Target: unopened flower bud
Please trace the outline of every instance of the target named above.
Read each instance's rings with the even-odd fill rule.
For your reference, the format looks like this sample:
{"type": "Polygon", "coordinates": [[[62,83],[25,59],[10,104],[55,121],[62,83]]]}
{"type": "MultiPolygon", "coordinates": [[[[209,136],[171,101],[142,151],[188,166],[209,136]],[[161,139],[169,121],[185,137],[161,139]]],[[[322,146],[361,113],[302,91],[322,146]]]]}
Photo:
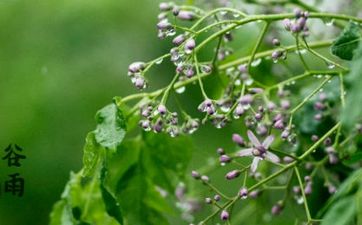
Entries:
{"type": "Polygon", "coordinates": [[[185,35],[181,34],[177,36],[172,40],[172,43],[177,46],[181,45],[185,40],[185,35]]]}
{"type": "Polygon", "coordinates": [[[227,163],[231,161],[232,160],[230,156],[226,155],[222,155],[219,157],[219,161],[222,163],[227,163]]]}
{"type": "Polygon", "coordinates": [[[196,171],[192,171],[191,174],[194,179],[200,179],[201,177],[200,173],[199,173],[196,171]]]}
{"type": "Polygon", "coordinates": [[[273,38],[272,40],[272,44],[275,46],[280,46],[280,42],[277,38],[273,38]]]}
{"type": "Polygon", "coordinates": [[[180,10],[177,15],[177,19],[178,18],[181,20],[188,20],[190,21],[195,19],[196,17],[194,13],[190,11],[188,11],[180,10]]]}
{"type": "Polygon", "coordinates": [[[167,2],[161,2],[159,5],[159,9],[162,11],[168,11],[172,9],[173,7],[173,5],[171,3],[167,2]]]}
{"type": "Polygon", "coordinates": [[[283,203],[281,202],[279,202],[273,206],[271,210],[272,215],[278,215],[282,212],[283,208],[283,203]]]}
{"type": "Polygon", "coordinates": [[[202,181],[206,183],[209,182],[209,177],[205,175],[202,175],[201,178],[202,181]]]}
{"type": "Polygon", "coordinates": [[[225,152],[223,148],[218,148],[217,150],[217,154],[221,155],[225,154],[225,152]]]}
{"type": "Polygon", "coordinates": [[[187,54],[191,54],[196,45],[195,40],[191,38],[187,40],[186,39],[185,46],[185,53],[187,54]]]}
{"type": "Polygon", "coordinates": [[[243,199],[247,198],[248,194],[248,192],[247,188],[243,187],[242,187],[239,192],[239,196],[243,199]]]}
{"type": "Polygon", "coordinates": [[[221,220],[225,221],[229,219],[229,213],[225,210],[223,210],[220,215],[221,220]]]}
{"type": "Polygon", "coordinates": [[[236,178],[239,177],[240,173],[241,174],[240,170],[233,170],[229,172],[228,172],[225,177],[227,180],[231,180],[236,178]]]}
{"type": "Polygon", "coordinates": [[[243,138],[238,134],[234,133],[232,136],[232,141],[240,146],[243,146],[245,143],[243,138]]]}

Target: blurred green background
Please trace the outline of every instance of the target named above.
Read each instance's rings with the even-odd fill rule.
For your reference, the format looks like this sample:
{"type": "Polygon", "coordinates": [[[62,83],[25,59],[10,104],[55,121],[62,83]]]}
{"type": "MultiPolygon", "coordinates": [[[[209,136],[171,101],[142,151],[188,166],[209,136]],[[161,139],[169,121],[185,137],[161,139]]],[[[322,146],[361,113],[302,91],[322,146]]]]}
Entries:
{"type": "Polygon", "coordinates": [[[0,181],[2,190],[0,195],[0,225],[47,224],[49,213],[54,202],[58,200],[71,170],[78,171],[82,163],[82,149],[86,133],[95,127],[94,116],[97,110],[110,103],[114,95],[125,95],[135,91],[126,75],[128,63],[140,59],[145,60],[150,59],[167,51],[157,39],[157,33],[155,26],[158,10],[157,1],[149,0],[128,1],[124,0],[30,0],[0,0],[0,146],[1,158],[5,155],[4,150],[11,142],[22,146],[27,159],[23,160],[21,168],[7,168],[6,161],[0,160],[0,181]],[[12,196],[3,190],[8,174],[18,172],[25,178],[25,193],[23,197],[12,196]]]}

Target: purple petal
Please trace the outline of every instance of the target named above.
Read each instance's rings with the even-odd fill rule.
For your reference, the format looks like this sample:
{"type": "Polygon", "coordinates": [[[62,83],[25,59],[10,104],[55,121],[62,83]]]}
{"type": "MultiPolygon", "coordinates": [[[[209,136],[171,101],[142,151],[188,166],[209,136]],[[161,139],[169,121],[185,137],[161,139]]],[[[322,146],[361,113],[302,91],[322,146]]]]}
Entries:
{"type": "Polygon", "coordinates": [[[270,161],[274,163],[278,163],[280,162],[280,158],[276,155],[275,154],[268,151],[267,150],[265,157],[268,161],[270,161]]]}
{"type": "Polygon", "coordinates": [[[265,149],[268,149],[270,145],[271,145],[274,140],[274,136],[273,135],[269,135],[264,141],[263,144],[262,144],[265,149]]]}
{"type": "Polygon", "coordinates": [[[254,172],[256,171],[258,164],[261,159],[260,157],[254,157],[254,158],[251,165],[251,172],[255,173],[254,172]]]}
{"type": "Polygon", "coordinates": [[[261,146],[260,142],[259,141],[256,137],[252,131],[248,130],[247,133],[249,139],[255,147],[257,147],[261,146]]]}
{"type": "Polygon", "coordinates": [[[252,148],[247,148],[249,149],[244,149],[239,151],[238,154],[239,157],[250,156],[252,156],[252,148]]]}

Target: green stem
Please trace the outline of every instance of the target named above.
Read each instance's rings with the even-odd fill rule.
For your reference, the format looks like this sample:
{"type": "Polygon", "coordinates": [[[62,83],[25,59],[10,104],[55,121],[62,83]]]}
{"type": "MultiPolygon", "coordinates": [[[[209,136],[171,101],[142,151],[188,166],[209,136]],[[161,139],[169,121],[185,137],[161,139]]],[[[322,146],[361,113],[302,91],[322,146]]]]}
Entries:
{"type": "Polygon", "coordinates": [[[267,22],[266,22],[262,29],[260,34],[257,40],[256,44],[255,44],[250,57],[247,66],[247,68],[250,74],[251,66],[251,65],[254,60],[256,54],[264,38],[269,27],[269,23],[267,22]]]}
{"type": "Polygon", "coordinates": [[[298,110],[309,100],[326,84],[332,77],[327,75],[327,77],[320,85],[319,84],[317,88],[306,97],[305,97],[301,103],[300,103],[294,108],[290,111],[290,114],[293,114],[298,110]]]}
{"type": "Polygon", "coordinates": [[[303,199],[304,207],[305,207],[306,215],[308,220],[308,224],[310,222],[312,218],[311,219],[310,211],[308,205],[307,199],[305,194],[302,180],[300,175],[299,170],[296,165],[294,168],[299,184],[303,199]]]}

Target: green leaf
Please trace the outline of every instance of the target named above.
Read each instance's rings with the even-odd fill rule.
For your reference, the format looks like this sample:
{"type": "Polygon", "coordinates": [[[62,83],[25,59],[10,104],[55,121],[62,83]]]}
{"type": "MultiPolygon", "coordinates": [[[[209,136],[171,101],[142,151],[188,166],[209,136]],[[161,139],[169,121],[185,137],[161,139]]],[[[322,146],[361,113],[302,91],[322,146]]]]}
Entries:
{"type": "Polygon", "coordinates": [[[125,135],[126,127],[125,121],[123,115],[114,103],[113,103],[103,108],[97,112],[96,116],[97,126],[96,130],[94,131],[96,140],[100,145],[104,147],[115,151],[117,147],[122,141],[125,135]]]}
{"type": "Polygon", "coordinates": [[[113,193],[110,192],[104,184],[104,179],[107,173],[107,170],[104,166],[101,172],[101,176],[100,181],[101,179],[101,184],[100,186],[103,200],[106,207],[106,210],[108,214],[114,218],[122,225],[123,225],[123,218],[121,210],[120,205],[117,200],[114,196],[113,193]]]}
{"type": "Polygon", "coordinates": [[[96,166],[100,157],[101,152],[102,148],[96,141],[94,132],[89,132],[86,138],[86,142],[83,151],[83,166],[82,173],[83,171],[83,176],[90,176],[94,175],[96,166]]]}
{"type": "Polygon", "coordinates": [[[360,45],[356,51],[355,56],[351,64],[351,68],[350,72],[346,77],[346,82],[349,86],[346,98],[346,105],[344,110],[342,114],[342,121],[343,125],[347,127],[348,129],[352,129],[355,124],[362,119],[362,111],[360,107],[360,103],[362,102],[362,96],[361,92],[362,88],[362,78],[361,74],[362,68],[362,45],[360,45]]]}
{"type": "Polygon", "coordinates": [[[114,194],[121,207],[126,224],[149,225],[165,225],[169,224],[165,216],[167,214],[174,214],[174,209],[168,204],[169,198],[172,198],[177,182],[183,177],[188,163],[190,159],[192,150],[190,141],[185,137],[174,138],[161,134],[145,133],[141,138],[137,138],[133,140],[124,142],[119,147],[116,153],[109,153],[107,156],[107,174],[105,174],[104,183],[110,193],[114,194]],[[160,192],[169,192],[168,197],[164,197],[160,192]]]}
{"type": "Polygon", "coordinates": [[[330,209],[325,215],[321,224],[322,225],[329,225],[333,224],[344,225],[349,225],[354,224],[353,221],[355,220],[356,212],[356,205],[355,200],[353,196],[349,196],[351,197],[344,198],[334,204],[330,209]]]}
{"type": "Polygon", "coordinates": [[[353,53],[358,46],[359,45],[360,37],[360,32],[359,27],[356,23],[350,22],[349,24],[343,31],[333,44],[331,48],[331,52],[335,55],[342,59],[348,60],[352,60],[354,53],[353,53]]]}
{"type": "Polygon", "coordinates": [[[85,178],[79,173],[76,174],[72,173],[69,181],[65,188],[60,201],[54,205],[53,212],[52,210],[50,225],[88,225],[92,224],[97,225],[99,224],[116,225],[120,224],[113,218],[107,214],[106,207],[103,200],[99,186],[100,184],[99,177],[95,176],[91,179],[85,178]]]}

